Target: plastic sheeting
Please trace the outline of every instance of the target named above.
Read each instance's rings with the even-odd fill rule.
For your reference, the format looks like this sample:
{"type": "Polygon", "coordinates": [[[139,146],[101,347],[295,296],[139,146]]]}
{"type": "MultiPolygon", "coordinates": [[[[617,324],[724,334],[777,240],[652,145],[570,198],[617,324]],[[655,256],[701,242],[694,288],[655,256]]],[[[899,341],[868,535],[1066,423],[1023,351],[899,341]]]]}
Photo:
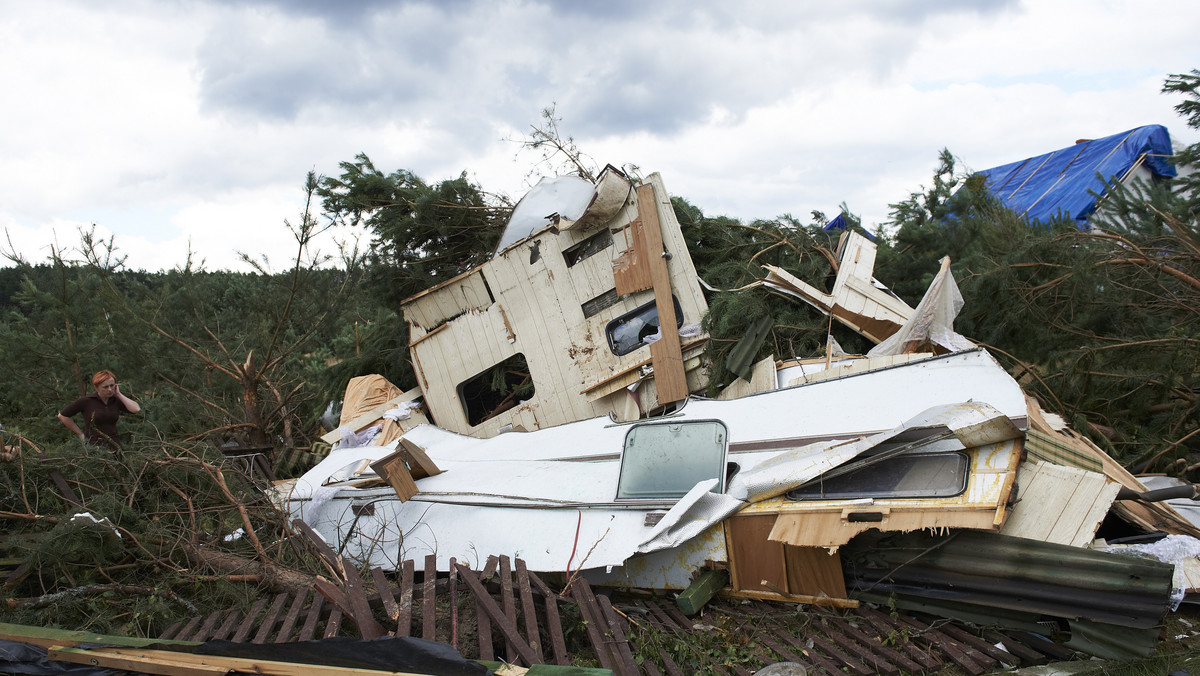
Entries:
{"type": "Polygon", "coordinates": [[[352,378],[348,384],[339,423],[345,425],[360,415],[369,411],[400,395],[402,391],[381,375],[375,374],[352,378]]]}
{"type": "Polygon", "coordinates": [[[73,676],[114,676],[128,672],[89,665],[85,665],[49,660],[47,648],[16,641],[0,640],[0,674],[36,674],[40,675],[61,674],[69,674],[73,676]]]}
{"type": "Polygon", "coordinates": [[[235,643],[227,641],[209,641],[195,648],[195,654],[254,659],[355,669],[395,671],[452,676],[486,676],[492,673],[483,665],[466,659],[459,652],[448,645],[413,637],[397,637],[386,636],[373,640],[352,639],[341,637],[310,641],[276,644],[235,643]]]}
{"type": "Polygon", "coordinates": [[[987,188],[1009,208],[1023,215],[1031,222],[1048,222],[1061,213],[1074,220],[1080,229],[1087,229],[1087,219],[1095,211],[1098,195],[1104,194],[1108,179],[1124,180],[1133,168],[1142,166],[1157,176],[1174,177],[1177,171],[1167,160],[1173,153],[1167,129],[1160,125],[1148,125],[1103,138],[1087,141],[1045,154],[978,172],[985,177],[987,188]]]}
{"type": "Polygon", "coordinates": [[[907,321],[893,334],[870,350],[867,356],[875,357],[925,351],[925,345],[940,346],[946,353],[970,349],[975,346],[967,339],[953,330],[953,322],[965,303],[951,272],[948,258],[943,258],[940,272],[931,283],[924,296],[907,321]]]}

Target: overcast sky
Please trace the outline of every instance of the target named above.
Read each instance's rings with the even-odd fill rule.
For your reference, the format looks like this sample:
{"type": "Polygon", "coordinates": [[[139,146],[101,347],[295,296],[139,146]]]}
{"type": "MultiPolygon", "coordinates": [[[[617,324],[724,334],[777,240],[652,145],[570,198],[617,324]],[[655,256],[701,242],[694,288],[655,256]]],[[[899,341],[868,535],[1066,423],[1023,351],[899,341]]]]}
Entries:
{"type": "Polygon", "coordinates": [[[930,2],[926,0],[727,2],[692,0],[590,2],[229,0],[0,2],[0,227],[13,247],[33,262],[44,260],[51,245],[77,247],[79,228],[92,225],[129,257],[129,267],[156,270],[180,265],[190,247],[209,269],[247,269],[234,254],[240,250],[284,268],[294,248],[283,222],[298,220],[306,171],[336,176],[339,163],[363,151],[385,172],[407,168],[431,183],[465,172],[488,191],[521,197],[535,158],[514,144],[552,103],[579,146],[597,161],[661,172],[668,188],[710,214],[752,219],[791,213],[806,220],[814,208],[833,215],[842,201],[870,227],[887,219],[889,205],[929,182],[939,150],[946,146],[969,168],[983,169],[1145,124],[1166,124],[1176,142],[1200,142],[1172,109],[1179,99],[1158,93],[1166,75],[1200,67],[1200,3],[1190,0],[1131,1],[1061,0],[930,2]]]}

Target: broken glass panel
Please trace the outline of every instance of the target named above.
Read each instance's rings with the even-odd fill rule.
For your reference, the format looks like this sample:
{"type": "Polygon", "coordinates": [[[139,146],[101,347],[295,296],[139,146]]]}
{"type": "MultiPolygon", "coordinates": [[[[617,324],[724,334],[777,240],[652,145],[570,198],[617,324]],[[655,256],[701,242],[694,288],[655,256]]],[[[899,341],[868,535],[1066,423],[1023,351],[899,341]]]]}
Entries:
{"type": "MultiPolygon", "coordinates": [[[[619,356],[627,354],[643,346],[645,338],[657,334],[659,329],[659,322],[656,301],[651,301],[609,322],[606,328],[606,333],[610,348],[615,355],[619,356]]],[[[672,296],[677,325],[683,325],[683,314],[677,299],[672,296]]]]}

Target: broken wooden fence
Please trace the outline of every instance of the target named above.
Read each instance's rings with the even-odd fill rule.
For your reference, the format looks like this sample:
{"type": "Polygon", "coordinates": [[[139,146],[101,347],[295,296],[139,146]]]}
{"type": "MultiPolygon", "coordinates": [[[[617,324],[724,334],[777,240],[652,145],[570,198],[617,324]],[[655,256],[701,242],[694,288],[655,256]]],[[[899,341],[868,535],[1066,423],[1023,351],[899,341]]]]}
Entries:
{"type": "Polygon", "coordinates": [[[974,676],[1000,669],[1002,665],[1026,665],[1071,658],[1070,650],[1029,633],[973,630],[952,622],[878,611],[865,606],[847,614],[758,601],[714,600],[705,609],[706,618],[688,618],[670,601],[643,597],[615,607],[607,595],[596,594],[582,577],[571,581],[568,597],[556,593],[519,559],[491,556],[480,571],[452,561],[451,571],[439,577],[434,556],[426,556],[419,581],[414,560],[404,560],[394,580],[378,568],[359,571],[350,559],[338,555],[302,521],[295,521],[296,528],[314,544],[334,579],[318,578],[314,589],[260,599],[245,613],[235,609],[210,613],[171,626],[159,638],[190,641],[225,640],[256,643],[301,641],[338,636],[414,636],[451,645],[470,660],[503,661],[524,666],[572,663],[563,629],[564,610],[581,619],[590,647],[601,666],[620,676],[642,674],[680,676],[700,668],[709,673],[742,674],[782,660],[799,663],[809,670],[856,676],[930,673],[951,664],[974,676]],[[714,617],[726,618],[727,639],[746,645],[756,660],[752,663],[722,663],[688,648],[700,632],[713,631],[714,617]],[[656,651],[638,664],[630,638],[656,651]],[[670,637],[671,651],[651,637],[653,632],[670,637]]]}
{"type": "MultiPolygon", "coordinates": [[[[260,599],[246,612],[235,609],[214,612],[174,624],[158,638],[193,641],[224,640],[255,643],[281,643],[342,636],[356,636],[369,639],[387,635],[419,637],[452,645],[468,658],[490,661],[499,659],[520,665],[571,663],[563,631],[561,605],[581,605],[578,615],[608,617],[612,613],[610,604],[605,613],[583,580],[576,580],[571,589],[591,600],[586,604],[558,595],[526,567],[523,560],[492,556],[480,572],[457,563],[449,575],[439,578],[433,556],[425,559],[422,579],[417,580],[415,561],[404,561],[395,583],[378,567],[362,575],[346,557],[329,560],[344,577],[336,582],[319,577],[313,589],[260,599]],[[363,576],[375,587],[369,594],[363,576]]],[[[608,629],[593,637],[594,647],[602,662],[610,662],[613,654],[626,665],[632,665],[631,651],[624,640],[616,641],[608,629]]],[[[637,674],[635,669],[614,669],[617,674],[637,674]]]]}

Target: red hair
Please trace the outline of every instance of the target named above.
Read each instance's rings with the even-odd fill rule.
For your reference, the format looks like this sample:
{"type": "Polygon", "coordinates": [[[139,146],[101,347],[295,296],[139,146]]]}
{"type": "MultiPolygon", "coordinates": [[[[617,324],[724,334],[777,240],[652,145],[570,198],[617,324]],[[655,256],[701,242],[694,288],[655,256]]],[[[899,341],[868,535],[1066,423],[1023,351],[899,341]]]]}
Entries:
{"type": "Polygon", "coordinates": [[[110,378],[116,380],[115,374],[108,370],[102,370],[95,373],[92,378],[93,387],[98,389],[101,383],[110,378]]]}

